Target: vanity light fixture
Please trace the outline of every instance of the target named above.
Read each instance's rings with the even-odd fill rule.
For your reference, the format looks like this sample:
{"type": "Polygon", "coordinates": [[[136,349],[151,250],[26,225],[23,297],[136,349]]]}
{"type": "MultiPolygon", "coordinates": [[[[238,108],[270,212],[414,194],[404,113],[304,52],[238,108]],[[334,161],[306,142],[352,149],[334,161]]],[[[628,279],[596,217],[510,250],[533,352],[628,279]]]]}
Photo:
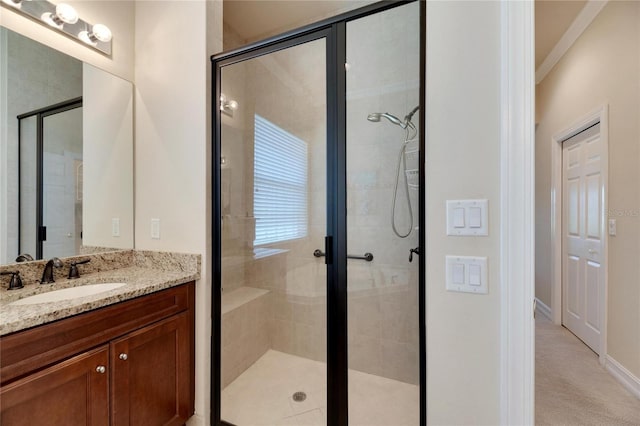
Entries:
{"type": "Polygon", "coordinates": [[[52,28],[63,33],[68,36],[107,55],[111,55],[112,45],[112,34],[110,29],[104,24],[92,24],[81,19],[78,13],[71,5],[64,3],[55,4],[45,0],[1,0],[1,4],[8,9],[33,19],[38,22],[46,24],[52,28]]]}
{"type": "Polygon", "coordinates": [[[228,100],[226,96],[223,94],[221,94],[220,99],[220,111],[225,114],[231,117],[233,117],[233,111],[237,110],[237,109],[239,105],[237,101],[233,100],[228,100]]]}

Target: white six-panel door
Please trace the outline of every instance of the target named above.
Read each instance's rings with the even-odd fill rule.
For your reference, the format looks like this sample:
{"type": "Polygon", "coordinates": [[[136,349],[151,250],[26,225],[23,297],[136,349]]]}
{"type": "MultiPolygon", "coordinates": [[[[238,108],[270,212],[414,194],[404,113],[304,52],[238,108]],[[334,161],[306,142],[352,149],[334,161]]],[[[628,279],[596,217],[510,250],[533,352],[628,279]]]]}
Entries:
{"type": "Polygon", "coordinates": [[[604,274],[604,235],[602,235],[602,220],[604,196],[604,185],[602,171],[603,146],[600,136],[600,124],[596,125],[563,142],[563,171],[562,270],[562,323],[599,355],[601,348],[601,334],[603,322],[604,274]]]}

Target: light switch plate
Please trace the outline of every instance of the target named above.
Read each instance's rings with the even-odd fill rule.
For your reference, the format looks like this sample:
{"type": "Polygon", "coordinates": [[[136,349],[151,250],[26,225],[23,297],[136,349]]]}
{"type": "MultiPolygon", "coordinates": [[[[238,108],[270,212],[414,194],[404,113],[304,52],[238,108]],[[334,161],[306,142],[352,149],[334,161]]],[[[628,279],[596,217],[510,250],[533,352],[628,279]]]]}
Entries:
{"type": "Polygon", "coordinates": [[[454,292],[465,292],[479,294],[488,294],[488,280],[487,257],[453,256],[446,256],[446,290],[454,292]],[[464,270],[462,283],[459,283],[460,269],[464,270]]]}
{"type": "Polygon", "coordinates": [[[158,218],[152,218],[151,221],[151,238],[154,239],[160,239],[160,219],[158,218]]]}
{"type": "Polygon", "coordinates": [[[118,218],[112,218],[112,236],[115,237],[120,237],[120,219],[118,218]]]}
{"type": "Polygon", "coordinates": [[[477,199],[475,200],[446,200],[447,222],[447,235],[452,236],[488,236],[488,199],[477,199]]]}
{"type": "Polygon", "coordinates": [[[608,224],[608,232],[610,236],[616,236],[617,234],[617,226],[616,219],[609,219],[608,224]]]}

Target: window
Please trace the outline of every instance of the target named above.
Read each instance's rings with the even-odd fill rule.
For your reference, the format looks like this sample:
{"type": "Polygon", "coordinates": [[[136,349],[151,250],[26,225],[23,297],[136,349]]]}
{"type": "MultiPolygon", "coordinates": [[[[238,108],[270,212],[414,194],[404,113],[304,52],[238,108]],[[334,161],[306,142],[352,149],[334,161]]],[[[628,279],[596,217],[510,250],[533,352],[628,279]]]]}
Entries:
{"type": "Polygon", "coordinates": [[[260,116],[255,114],[254,188],[254,216],[256,220],[254,246],[285,241],[305,237],[307,233],[307,143],[260,116]]]}

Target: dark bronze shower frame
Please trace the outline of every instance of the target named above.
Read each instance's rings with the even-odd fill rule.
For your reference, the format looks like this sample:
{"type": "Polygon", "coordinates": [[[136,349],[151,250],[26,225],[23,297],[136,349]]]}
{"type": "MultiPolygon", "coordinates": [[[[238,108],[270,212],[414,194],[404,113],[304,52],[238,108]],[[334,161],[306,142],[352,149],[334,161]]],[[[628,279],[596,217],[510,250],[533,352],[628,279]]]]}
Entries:
{"type": "Polygon", "coordinates": [[[213,147],[212,151],[213,181],[212,231],[213,235],[212,260],[211,389],[210,394],[211,402],[210,425],[233,426],[221,419],[221,377],[220,373],[221,361],[221,210],[221,113],[216,104],[221,94],[221,70],[225,66],[319,39],[326,39],[327,107],[327,186],[329,195],[327,201],[327,236],[325,240],[325,260],[327,264],[327,426],[348,426],[348,398],[347,281],[346,152],[346,77],[344,65],[346,61],[346,23],[351,21],[417,1],[420,3],[420,50],[419,123],[419,177],[420,181],[419,202],[419,246],[423,255],[419,256],[419,286],[420,392],[420,426],[426,426],[426,337],[425,294],[425,208],[425,135],[426,5],[425,0],[407,1],[382,1],[258,42],[237,49],[212,56],[214,81],[212,99],[213,147]]]}

